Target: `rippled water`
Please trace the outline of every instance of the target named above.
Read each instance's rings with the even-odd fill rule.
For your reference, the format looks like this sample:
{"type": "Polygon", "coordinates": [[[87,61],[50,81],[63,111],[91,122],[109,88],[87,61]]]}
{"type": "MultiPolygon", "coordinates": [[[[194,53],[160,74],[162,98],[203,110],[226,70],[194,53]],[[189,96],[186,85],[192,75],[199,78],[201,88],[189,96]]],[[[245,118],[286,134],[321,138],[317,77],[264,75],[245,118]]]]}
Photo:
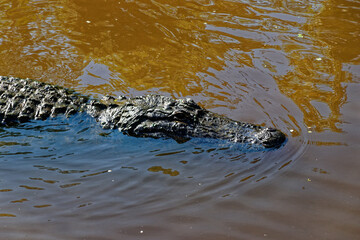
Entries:
{"type": "Polygon", "coordinates": [[[98,97],[105,94],[134,96],[149,93],[192,98],[206,108],[234,119],[281,129],[290,138],[285,146],[275,151],[249,152],[239,145],[215,140],[193,139],[181,145],[172,140],[127,137],[116,131],[103,130],[89,116],[77,115],[69,119],[59,118],[0,128],[0,239],[287,239],[356,239],[360,236],[359,131],[360,109],[359,101],[360,59],[360,5],[357,0],[314,1],[234,1],[199,1],[135,0],[120,1],[100,0],[24,1],[2,0],[0,6],[0,74],[31,78],[72,88],[82,93],[98,97]]]}

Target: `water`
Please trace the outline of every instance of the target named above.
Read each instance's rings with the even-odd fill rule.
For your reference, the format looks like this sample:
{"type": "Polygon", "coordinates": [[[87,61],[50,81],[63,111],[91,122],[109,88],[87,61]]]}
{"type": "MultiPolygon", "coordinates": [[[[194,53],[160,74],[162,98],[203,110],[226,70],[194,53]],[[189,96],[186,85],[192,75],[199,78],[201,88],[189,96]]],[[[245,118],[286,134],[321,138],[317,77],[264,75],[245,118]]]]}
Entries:
{"type": "Polygon", "coordinates": [[[75,89],[79,92],[97,97],[105,94],[130,96],[153,93],[177,97],[190,97],[206,108],[234,119],[281,129],[289,138],[285,146],[275,151],[246,151],[246,146],[213,140],[196,139],[180,144],[171,139],[132,138],[111,130],[104,130],[89,116],[77,115],[69,119],[59,118],[0,128],[0,239],[300,239],[357,239],[360,234],[359,147],[359,54],[359,2],[349,0],[325,1],[149,1],[5,1],[0,2],[0,74],[31,78],[75,89]]]}

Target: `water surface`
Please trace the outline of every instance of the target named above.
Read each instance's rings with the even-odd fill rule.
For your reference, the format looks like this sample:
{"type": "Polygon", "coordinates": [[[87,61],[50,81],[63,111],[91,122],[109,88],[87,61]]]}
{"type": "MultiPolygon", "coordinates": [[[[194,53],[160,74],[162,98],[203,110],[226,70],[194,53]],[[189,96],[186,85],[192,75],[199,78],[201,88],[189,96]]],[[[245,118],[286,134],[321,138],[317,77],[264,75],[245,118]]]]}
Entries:
{"type": "Polygon", "coordinates": [[[360,5],[356,0],[314,1],[221,1],[191,0],[187,1],[147,0],[116,1],[106,0],[17,1],[3,0],[0,5],[0,74],[35,79],[71,88],[81,93],[97,97],[107,94],[133,96],[150,93],[161,94],[177,98],[190,97],[208,109],[236,120],[281,129],[290,138],[285,146],[275,151],[249,152],[242,146],[226,142],[196,139],[180,144],[170,139],[152,139],[127,137],[117,131],[102,130],[89,116],[77,115],[69,119],[59,118],[0,128],[0,239],[278,239],[357,239],[360,234],[359,133],[360,107],[359,103],[360,57],[360,5]]]}

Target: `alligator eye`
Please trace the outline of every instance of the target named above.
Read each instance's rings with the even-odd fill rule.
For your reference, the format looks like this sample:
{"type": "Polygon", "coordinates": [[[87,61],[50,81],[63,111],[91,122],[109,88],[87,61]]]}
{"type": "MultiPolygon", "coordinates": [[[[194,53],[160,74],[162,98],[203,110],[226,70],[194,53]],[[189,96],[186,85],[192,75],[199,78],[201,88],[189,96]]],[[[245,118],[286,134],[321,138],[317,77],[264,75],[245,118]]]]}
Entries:
{"type": "Polygon", "coordinates": [[[170,115],[176,120],[181,121],[185,121],[189,119],[190,118],[190,114],[184,111],[178,110],[179,111],[175,111],[170,115]]]}

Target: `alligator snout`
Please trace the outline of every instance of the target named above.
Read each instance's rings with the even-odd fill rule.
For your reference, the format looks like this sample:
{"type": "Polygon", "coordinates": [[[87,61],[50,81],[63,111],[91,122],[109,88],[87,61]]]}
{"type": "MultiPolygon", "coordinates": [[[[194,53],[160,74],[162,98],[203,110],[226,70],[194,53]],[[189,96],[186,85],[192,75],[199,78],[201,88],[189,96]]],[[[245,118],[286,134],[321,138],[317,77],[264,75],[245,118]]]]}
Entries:
{"type": "Polygon", "coordinates": [[[269,148],[277,148],[279,147],[285,142],[286,138],[285,134],[280,131],[276,129],[270,128],[263,128],[258,134],[258,138],[264,147],[269,148]]]}

